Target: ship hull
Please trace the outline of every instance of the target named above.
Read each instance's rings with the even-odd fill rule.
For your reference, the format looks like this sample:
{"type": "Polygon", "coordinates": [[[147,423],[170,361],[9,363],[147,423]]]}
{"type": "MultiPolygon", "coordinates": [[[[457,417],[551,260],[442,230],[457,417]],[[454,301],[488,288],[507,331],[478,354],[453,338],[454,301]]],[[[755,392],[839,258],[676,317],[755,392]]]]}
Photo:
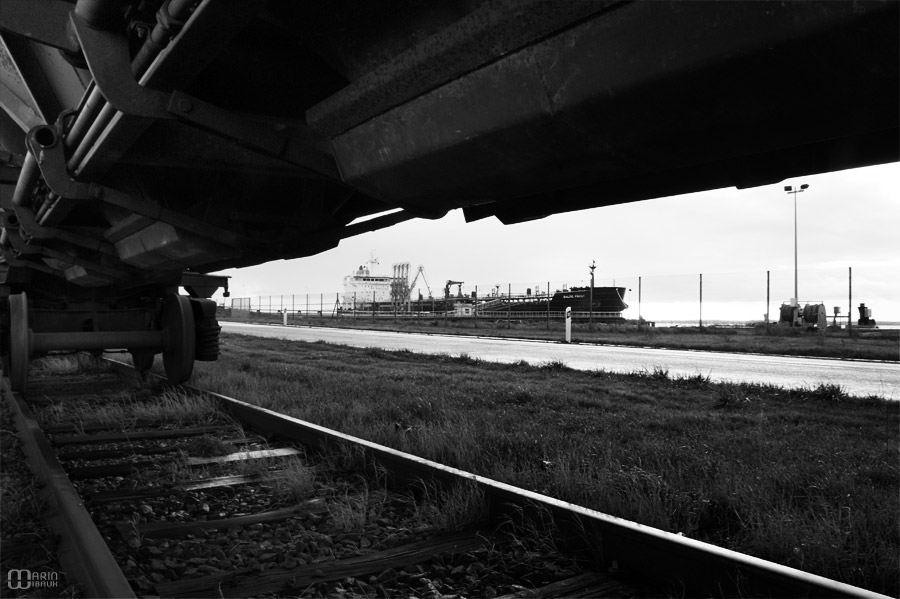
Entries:
{"type": "Polygon", "coordinates": [[[569,307],[575,312],[611,312],[620,313],[628,307],[624,300],[626,288],[622,287],[594,287],[592,294],[590,288],[585,287],[556,292],[548,302],[546,298],[535,298],[531,300],[512,304],[509,309],[515,312],[534,311],[564,311],[569,307]]]}

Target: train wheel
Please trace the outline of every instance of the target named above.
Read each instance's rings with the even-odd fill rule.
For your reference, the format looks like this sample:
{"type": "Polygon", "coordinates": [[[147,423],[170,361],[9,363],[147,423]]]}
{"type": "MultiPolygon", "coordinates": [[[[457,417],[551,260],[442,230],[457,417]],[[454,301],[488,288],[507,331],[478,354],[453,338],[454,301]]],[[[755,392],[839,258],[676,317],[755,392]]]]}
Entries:
{"type": "Polygon", "coordinates": [[[142,373],[149,371],[151,369],[154,362],[155,354],[151,352],[137,350],[139,351],[131,351],[130,353],[134,367],[137,372],[142,373]]]}
{"type": "Polygon", "coordinates": [[[30,338],[27,298],[25,293],[9,295],[10,320],[9,377],[12,390],[22,392],[26,390],[28,369],[30,354],[30,338]]]}
{"type": "Polygon", "coordinates": [[[189,299],[184,296],[172,294],[165,301],[162,312],[163,329],[166,333],[166,345],[163,351],[163,362],[167,377],[171,384],[179,384],[189,379],[192,373],[196,343],[194,318],[189,299]]]}

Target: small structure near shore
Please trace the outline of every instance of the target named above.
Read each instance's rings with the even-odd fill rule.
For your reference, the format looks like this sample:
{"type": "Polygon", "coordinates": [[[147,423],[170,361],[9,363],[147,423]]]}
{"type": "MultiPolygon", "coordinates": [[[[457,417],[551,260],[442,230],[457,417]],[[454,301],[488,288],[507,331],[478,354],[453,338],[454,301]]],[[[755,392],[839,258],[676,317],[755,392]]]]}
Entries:
{"type": "Polygon", "coordinates": [[[783,303],[780,309],[779,326],[803,327],[817,327],[821,330],[825,329],[827,325],[827,314],[824,303],[807,303],[801,308],[798,301],[792,300],[792,303],[783,303]]]}
{"type": "Polygon", "coordinates": [[[860,316],[858,320],[858,326],[876,328],[876,322],[872,317],[872,312],[871,308],[866,308],[865,303],[861,303],[858,308],[860,316]]]}

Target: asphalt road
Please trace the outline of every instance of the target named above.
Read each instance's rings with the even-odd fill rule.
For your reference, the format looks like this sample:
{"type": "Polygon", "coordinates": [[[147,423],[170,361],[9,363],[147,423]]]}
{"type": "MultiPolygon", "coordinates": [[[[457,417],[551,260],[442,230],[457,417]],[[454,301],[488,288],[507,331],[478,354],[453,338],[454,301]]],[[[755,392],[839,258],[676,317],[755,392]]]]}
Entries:
{"type": "Polygon", "coordinates": [[[700,374],[716,381],[741,381],[772,384],[787,388],[812,387],[829,383],[839,385],[849,394],[860,396],[874,395],[900,400],[900,364],[880,362],[729,353],[560,343],[541,341],[500,339],[496,338],[417,334],[317,327],[288,327],[228,322],[220,322],[225,331],[267,337],[307,341],[321,341],[359,347],[376,347],[388,350],[402,350],[456,356],[463,354],[491,361],[509,363],[521,360],[536,364],[557,360],[574,369],[630,372],[660,368],[668,371],[670,376],[700,374]]]}

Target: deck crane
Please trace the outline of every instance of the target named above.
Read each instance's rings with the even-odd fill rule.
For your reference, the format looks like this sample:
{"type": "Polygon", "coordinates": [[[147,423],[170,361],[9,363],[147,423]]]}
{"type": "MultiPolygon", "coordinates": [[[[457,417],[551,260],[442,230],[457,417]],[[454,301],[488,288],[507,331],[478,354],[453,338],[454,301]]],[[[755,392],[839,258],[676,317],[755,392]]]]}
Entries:
{"type": "Polygon", "coordinates": [[[465,282],[459,281],[447,280],[445,286],[444,291],[444,295],[445,299],[450,299],[450,287],[453,285],[459,285],[458,290],[457,297],[461,298],[462,296],[461,289],[461,285],[465,282]]]}
{"type": "Polygon", "coordinates": [[[412,293],[415,288],[416,283],[420,275],[422,278],[428,292],[428,299],[434,298],[432,292],[427,282],[424,271],[424,266],[419,264],[418,270],[409,288],[410,292],[410,298],[411,300],[412,293]]]}

